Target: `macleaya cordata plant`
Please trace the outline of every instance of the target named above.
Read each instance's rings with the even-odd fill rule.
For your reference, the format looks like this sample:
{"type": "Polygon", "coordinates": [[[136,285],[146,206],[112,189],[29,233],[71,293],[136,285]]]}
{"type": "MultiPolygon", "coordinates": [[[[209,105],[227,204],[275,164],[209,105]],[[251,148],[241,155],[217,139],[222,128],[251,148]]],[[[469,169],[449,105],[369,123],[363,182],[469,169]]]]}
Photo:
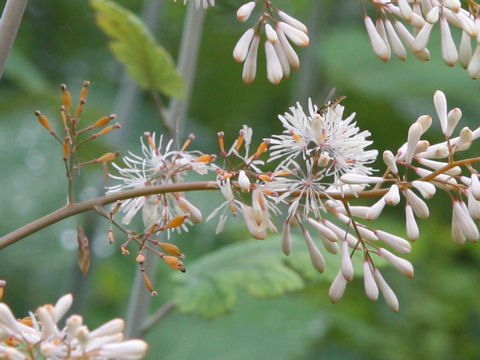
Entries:
{"type": "MultiPolygon", "coordinates": [[[[477,242],[480,236],[476,223],[480,218],[480,182],[475,164],[480,162],[480,157],[461,157],[480,136],[480,127],[473,130],[459,125],[463,114],[459,108],[448,109],[446,95],[438,89],[433,96],[434,115],[421,115],[411,125],[400,148],[383,151],[384,170],[373,167],[378,155],[369,130],[360,129],[355,120],[357,114],[345,109],[343,95],[324,104],[316,104],[310,99],[302,99],[278,117],[283,127],[283,132],[255,140],[253,127],[243,124],[232,144],[226,144],[224,131],[217,132],[219,154],[206,154],[194,148],[195,135],[191,134],[180,145],[163,135],[146,131],[140,141],[140,152],[130,151],[117,163],[118,151],[112,151],[86,161],[78,161],[78,154],[93,141],[120,128],[113,113],[88,123],[81,119],[90,83],[86,81],[81,89],[79,104],[75,107],[66,85],[61,85],[60,133],[43,112],[35,111],[39,122],[60,145],[67,181],[67,205],[1,237],[1,249],[43,228],[68,217],[91,210],[108,220],[108,242],[124,255],[134,258],[146,288],[153,296],[158,293],[145,264],[158,258],[174,270],[185,272],[189,264],[175,240],[193,225],[216,220],[216,233],[222,232],[231,218],[240,218],[251,235],[260,241],[279,231],[279,250],[289,257],[293,250],[292,242],[301,238],[313,267],[321,274],[330,266],[325,253],[338,256],[340,267],[328,291],[332,303],[341,300],[349,282],[361,277],[368,300],[376,301],[381,293],[388,307],[397,313],[400,305],[395,293],[381,273],[380,264],[388,263],[407,277],[414,277],[414,267],[406,257],[421,234],[416,220],[430,217],[428,200],[443,191],[451,201],[451,237],[459,246],[468,241],[477,242]],[[79,168],[101,164],[107,183],[105,195],[83,202],[76,202],[75,185],[79,168]],[[370,222],[379,218],[387,206],[403,206],[406,237],[377,227],[370,222]],[[188,198],[189,191],[219,191],[224,199],[207,215],[188,198]],[[426,134],[434,120],[439,122],[444,139],[432,144],[426,134]],[[142,215],[142,230],[129,228],[133,218],[142,215]],[[203,181],[188,182],[189,173],[209,178],[203,181]],[[354,258],[361,258],[361,267],[354,268],[354,258]],[[297,231],[302,237],[292,236],[297,231]]],[[[450,67],[459,61],[473,79],[480,75],[480,49],[472,50],[472,42],[480,41],[480,22],[477,18],[478,5],[470,0],[464,9],[459,1],[372,1],[378,17],[375,23],[367,14],[369,5],[362,2],[365,26],[374,52],[383,61],[389,60],[392,52],[403,61],[407,55],[405,45],[419,60],[429,60],[428,40],[434,25],[440,23],[443,59],[450,67]],[[458,49],[452,37],[450,24],[462,30],[462,36],[458,49]]],[[[123,320],[115,319],[90,332],[80,316],[70,315],[62,328],[57,325],[72,304],[72,295],[65,295],[54,305],[42,306],[25,318],[17,320],[7,305],[0,303],[0,357],[8,359],[100,359],[104,358],[137,359],[144,356],[149,346],[141,340],[123,340],[123,320]]],[[[270,0],[242,2],[235,16],[241,22],[254,21],[233,47],[233,59],[243,63],[242,80],[248,84],[255,80],[260,42],[264,44],[267,79],[275,85],[301,65],[293,44],[302,48],[309,44],[308,29],[303,23],[280,9],[270,0]]],[[[132,44],[147,44],[156,50],[146,54],[150,62],[158,56],[173,69],[168,55],[127,11],[108,1],[93,0],[100,26],[113,38],[112,48],[120,59],[137,52],[132,44]],[[115,27],[128,21],[136,24],[133,40],[129,43],[115,32],[115,27]]],[[[173,92],[161,81],[157,84],[135,66],[129,66],[133,73],[145,80],[145,88],[170,95],[182,93],[183,82],[173,92]]],[[[78,227],[79,267],[85,274],[89,267],[89,243],[82,228],[78,227]]],[[[215,5],[215,0],[195,0],[195,5],[204,9],[215,5]]],[[[5,282],[0,279],[0,299],[5,282]]]]}

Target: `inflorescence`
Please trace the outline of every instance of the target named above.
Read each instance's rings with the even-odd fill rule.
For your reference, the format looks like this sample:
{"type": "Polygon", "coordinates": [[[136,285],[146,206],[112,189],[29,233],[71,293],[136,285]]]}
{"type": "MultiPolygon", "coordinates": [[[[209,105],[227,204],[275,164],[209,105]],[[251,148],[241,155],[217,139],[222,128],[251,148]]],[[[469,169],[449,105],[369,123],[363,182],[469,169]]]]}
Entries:
{"type": "MultiPolygon", "coordinates": [[[[434,94],[434,106],[446,140],[432,145],[421,137],[431,126],[432,116],[422,115],[410,126],[406,142],[396,152],[384,151],[383,158],[387,169],[380,177],[371,165],[377,156],[377,150],[371,149],[370,133],[359,129],[352,114],[344,118],[344,107],[340,103],[343,97],[334,100],[319,108],[308,100],[308,112],[298,103],[279,118],[284,128],[283,133],[263,139],[256,148],[252,148],[253,129],[244,125],[230,148],[226,149],[223,131],[218,133],[219,156],[186,151],[186,144],[179,150],[173,151],[169,142],[164,149],[155,144],[154,137],[146,133],[146,143],[142,141],[143,156],[131,155],[124,157],[125,168],[115,165],[120,175],[111,176],[120,183],[111,187],[109,191],[177,182],[185,172],[192,170],[200,174],[215,172],[217,185],[225,199],[206,219],[208,221],[218,216],[217,233],[222,231],[230,215],[235,217],[241,214],[250,234],[257,239],[265,239],[269,232],[277,232],[275,221],[286,208],[282,229],[282,249],[287,256],[292,250],[291,230],[296,227],[300,228],[314,267],[322,273],[327,265],[324,256],[309,232],[309,227],[317,230],[325,250],[341,256],[341,268],[330,289],[329,296],[334,303],[342,297],[347,284],[354,276],[352,257],[357,251],[364,255],[363,275],[367,297],[376,301],[380,290],[391,309],[398,312],[398,302],[395,294],[384,279],[375,263],[377,258],[383,258],[408,277],[413,277],[413,265],[401,256],[409,253],[420,234],[416,219],[429,217],[429,209],[425,200],[432,198],[438,189],[446,192],[452,201],[452,238],[458,244],[479,239],[479,233],[474,221],[480,219],[480,183],[477,172],[472,166],[479,158],[457,159],[458,154],[468,149],[480,135],[480,127],[473,131],[466,126],[453,136],[463,113],[457,107],[448,111],[445,96],[440,90],[434,94]],[[387,205],[393,206],[403,204],[405,210],[406,238],[367,225],[363,221],[377,219],[387,205]],[[363,198],[375,198],[376,202],[371,206],[362,205],[363,198]],[[274,164],[273,170],[263,170],[274,164]]],[[[154,235],[166,230],[170,233],[173,228],[186,230],[186,225],[203,220],[201,212],[179,192],[132,199],[116,205],[113,212],[124,211],[123,222],[128,223],[136,212],[142,210],[146,233],[131,235],[121,249],[126,253],[126,245],[134,238],[140,246],[140,251],[151,250],[165,258],[164,254],[152,248],[154,235]]],[[[182,269],[175,256],[168,256],[175,259],[172,267],[182,269]]]]}

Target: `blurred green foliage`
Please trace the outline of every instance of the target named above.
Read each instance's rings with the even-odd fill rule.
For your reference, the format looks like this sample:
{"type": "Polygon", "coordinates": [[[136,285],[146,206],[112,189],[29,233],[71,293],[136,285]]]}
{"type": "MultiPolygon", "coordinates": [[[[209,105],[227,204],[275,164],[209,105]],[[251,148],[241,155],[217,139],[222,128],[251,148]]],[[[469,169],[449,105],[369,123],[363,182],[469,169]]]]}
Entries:
{"type": "MultiPolygon", "coordinates": [[[[201,224],[175,240],[186,254],[187,274],[172,274],[172,270],[162,265],[157,273],[159,296],[152,301],[154,310],[174,297],[179,288],[178,276],[185,283],[225,275],[224,282],[236,280],[236,305],[225,316],[209,319],[172,310],[145,339],[152,345],[148,358],[155,359],[382,359],[474,359],[480,357],[480,299],[478,295],[480,254],[479,246],[471,243],[459,249],[449,238],[450,199],[443,198],[430,201],[432,217],[420,223],[421,236],[409,258],[415,265],[415,279],[407,279],[393,269],[381,270],[400,299],[400,314],[392,314],[382,301],[373,304],[364,297],[362,280],[358,277],[348,287],[344,298],[339,304],[331,305],[327,296],[330,278],[317,274],[316,279],[293,272],[295,256],[305,256],[304,247],[298,246],[291,261],[282,256],[278,239],[259,242],[250,239],[240,220],[229,222],[223,234],[214,235],[215,224],[201,224]],[[256,269],[266,277],[272,270],[286,281],[282,290],[303,289],[276,299],[255,299],[244,291],[255,284],[255,279],[231,275],[230,269],[245,265],[254,266],[259,259],[242,264],[240,255],[233,264],[225,254],[232,250],[251,247],[268,258],[256,269]],[[206,264],[213,259],[228,261],[206,264]]],[[[257,80],[247,87],[241,83],[241,65],[231,59],[232,48],[246,26],[235,21],[233,12],[240,2],[218,0],[219,6],[208,10],[186,131],[197,134],[194,146],[206,152],[216,152],[216,131],[225,130],[228,145],[235,137],[242,124],[253,126],[257,140],[282,130],[276,117],[296,101],[306,105],[306,98],[297,98],[301,89],[308,89],[315,102],[321,103],[332,86],[346,96],[346,112],[356,112],[358,125],[363,129],[369,129],[379,151],[398,148],[405,139],[409,124],[422,114],[434,114],[432,96],[436,88],[445,91],[450,107],[462,107],[466,126],[476,127],[479,83],[471,80],[459,66],[451,69],[441,62],[437,38],[431,47],[432,61],[422,64],[410,55],[406,63],[393,59],[385,65],[373,55],[363,26],[361,9],[358,4],[330,0],[313,7],[312,1],[278,1],[279,7],[319,29],[311,34],[312,61],[275,88],[264,77],[264,58],[260,53],[257,80]]],[[[107,38],[96,24],[94,11],[86,1],[37,0],[29,3],[6,73],[0,84],[0,163],[2,167],[0,228],[6,233],[65,204],[66,185],[60,147],[37,123],[33,113],[38,107],[60,130],[58,84],[66,83],[76,98],[84,79],[92,82],[82,121],[89,123],[114,111],[123,73],[122,66],[109,51],[107,38]]],[[[91,328],[113,317],[124,317],[133,275],[138,270],[133,258],[120,255],[118,243],[125,241],[119,233],[116,245],[109,246],[106,238],[108,223],[92,214],[85,214],[52,226],[0,251],[1,277],[8,281],[4,299],[20,318],[40,304],[53,302],[64,292],[74,291],[76,311],[82,312],[91,328]],[[76,267],[75,224],[82,224],[90,238],[94,256],[89,274],[83,278],[76,267]]],[[[149,94],[142,93],[138,104],[124,126],[129,129],[125,135],[97,141],[78,155],[85,161],[107,150],[139,153],[138,137],[146,130],[161,132],[149,94]]],[[[181,2],[164,0],[154,36],[169,53],[177,55],[185,10],[181,2]]],[[[84,168],[79,175],[78,193],[81,200],[103,194],[105,184],[99,168],[84,168]]],[[[404,234],[402,209],[386,209],[387,217],[377,226],[404,234]]],[[[222,200],[220,195],[195,193],[188,197],[207,214],[222,200]]],[[[118,0],[119,4],[139,15],[147,0],[118,0]]],[[[201,308],[214,311],[215,304],[207,301],[201,308]]],[[[431,137],[441,139],[437,124],[431,137]]],[[[181,307],[192,305],[185,296],[181,307]]],[[[307,55],[307,49],[301,49],[300,59],[307,55]]]]}

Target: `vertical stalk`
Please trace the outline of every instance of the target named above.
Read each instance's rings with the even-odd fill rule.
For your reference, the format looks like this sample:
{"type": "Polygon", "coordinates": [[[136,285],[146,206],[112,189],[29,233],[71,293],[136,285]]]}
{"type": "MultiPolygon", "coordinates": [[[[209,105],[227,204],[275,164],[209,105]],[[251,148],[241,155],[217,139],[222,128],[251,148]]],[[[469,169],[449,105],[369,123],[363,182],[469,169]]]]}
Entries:
{"type": "Polygon", "coordinates": [[[168,110],[168,121],[171,129],[176,129],[178,133],[177,136],[182,134],[183,129],[194,81],[199,48],[206,11],[202,8],[195,9],[194,0],[188,3],[187,13],[182,36],[178,64],[178,69],[186,81],[186,89],[184,99],[172,98],[168,110]]]}
{"type": "Polygon", "coordinates": [[[7,0],[7,1],[0,19],[0,79],[1,79],[6,65],[7,59],[13,45],[25,9],[27,4],[28,0],[7,0]]]}
{"type": "MultiPolygon", "coordinates": [[[[179,58],[177,68],[183,76],[186,82],[186,91],[184,99],[179,99],[173,98],[170,102],[166,120],[172,136],[176,128],[179,133],[181,133],[189,104],[190,96],[194,80],[199,48],[205,15],[205,10],[195,8],[195,2],[190,1],[187,6],[187,12],[182,35],[179,58]]],[[[143,281],[142,274],[137,270],[131,291],[131,295],[126,317],[127,325],[125,332],[127,338],[138,337],[142,336],[144,324],[148,316],[151,299],[151,295],[147,290],[143,281]]],[[[157,271],[158,262],[156,256],[150,252],[146,252],[145,270],[154,284],[155,282],[154,277],[157,271]]]]}

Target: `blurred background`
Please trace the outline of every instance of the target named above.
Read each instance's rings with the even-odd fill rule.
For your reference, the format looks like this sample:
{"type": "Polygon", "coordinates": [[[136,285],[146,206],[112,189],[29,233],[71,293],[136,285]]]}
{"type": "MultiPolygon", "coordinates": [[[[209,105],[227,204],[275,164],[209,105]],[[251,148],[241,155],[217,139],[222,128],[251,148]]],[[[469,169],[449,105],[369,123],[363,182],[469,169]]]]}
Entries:
{"type": "MultiPolygon", "coordinates": [[[[331,277],[303,277],[302,289],[279,296],[251,296],[244,287],[235,288],[231,306],[220,315],[206,318],[200,313],[183,314],[175,308],[144,336],[151,346],[148,359],[278,359],[480,359],[480,246],[469,243],[460,248],[450,240],[451,202],[443,193],[430,202],[431,218],[419,222],[421,236],[408,258],[415,266],[415,277],[409,280],[387,266],[381,271],[400,299],[400,313],[392,313],[381,299],[374,304],[365,297],[360,275],[349,285],[342,302],[332,305],[327,298],[331,277]]],[[[432,114],[435,123],[429,134],[431,141],[442,140],[431,99],[436,88],[445,91],[450,108],[459,107],[463,110],[462,125],[477,128],[480,82],[471,80],[459,64],[451,69],[441,61],[438,28],[433,33],[429,47],[433,60],[424,64],[410,55],[405,63],[393,58],[385,64],[373,55],[364,26],[361,5],[350,1],[276,0],[275,5],[309,25],[310,47],[298,50],[302,67],[275,87],[266,81],[263,51],[259,53],[257,79],[248,86],[241,83],[241,65],[232,60],[232,48],[248,25],[237,23],[234,14],[241,2],[236,0],[217,0],[217,5],[207,11],[191,100],[181,140],[189,133],[196,134],[194,146],[206,153],[217,152],[217,131],[225,130],[227,145],[233,141],[243,123],[253,127],[256,141],[282,130],[277,117],[298,101],[305,106],[309,96],[320,106],[334,86],[338,95],[346,95],[346,113],[355,112],[359,128],[371,130],[373,141],[380,154],[387,149],[394,151],[405,141],[408,127],[421,114],[432,114]]],[[[95,23],[94,11],[86,1],[35,0],[29,3],[5,73],[0,83],[0,165],[3,170],[0,191],[0,227],[2,235],[63,205],[67,194],[61,146],[38,124],[33,112],[39,108],[61,130],[58,112],[61,83],[66,83],[76,100],[84,80],[92,81],[83,118],[91,122],[106,114],[117,113],[123,129],[85,149],[80,155],[85,161],[109,151],[140,153],[139,138],[147,130],[162,133],[150,94],[133,89],[123,67],[108,50],[108,39],[95,23]]],[[[138,269],[133,256],[122,256],[118,243],[124,241],[119,233],[116,245],[107,244],[108,222],[90,213],[57,223],[0,251],[0,277],[8,282],[4,299],[19,318],[43,304],[55,302],[63,293],[74,292],[74,311],[82,314],[91,329],[114,317],[125,317],[133,278],[138,269]],[[77,267],[76,225],[84,226],[91,242],[92,262],[89,273],[83,277],[77,267]]],[[[281,256],[279,238],[261,242],[251,239],[241,221],[229,221],[224,232],[215,236],[216,220],[196,226],[174,239],[186,254],[187,274],[177,274],[160,263],[155,285],[160,295],[152,299],[152,312],[170,302],[183,284],[177,277],[202,276],[201,259],[241,243],[269,246],[271,240],[281,256]]],[[[181,1],[159,0],[117,0],[119,4],[144,17],[157,39],[176,59],[186,10],[181,1]]],[[[104,194],[105,181],[100,167],[82,168],[77,189],[80,201],[104,194]]],[[[376,226],[405,236],[402,206],[388,211],[376,226]]],[[[218,195],[196,193],[188,196],[206,215],[222,201],[218,195]]],[[[240,256],[228,266],[249,266],[240,256]]],[[[209,269],[221,275],[223,267],[209,269]]],[[[461,34],[454,32],[457,41],[461,34]]],[[[141,229],[141,218],[136,224],[141,229]]]]}

